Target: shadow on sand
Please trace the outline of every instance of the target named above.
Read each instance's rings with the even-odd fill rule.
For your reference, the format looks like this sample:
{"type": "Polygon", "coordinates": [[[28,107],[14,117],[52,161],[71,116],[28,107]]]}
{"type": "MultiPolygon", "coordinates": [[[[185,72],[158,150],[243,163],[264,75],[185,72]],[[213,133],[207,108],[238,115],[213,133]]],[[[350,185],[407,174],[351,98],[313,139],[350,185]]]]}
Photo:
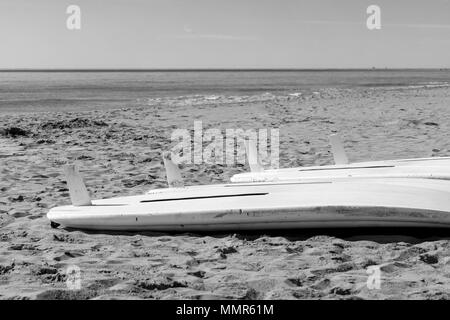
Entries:
{"type": "MultiPolygon", "coordinates": [[[[446,240],[450,240],[450,229],[446,228],[400,228],[396,227],[386,228],[381,228],[337,228],[315,229],[297,229],[275,230],[253,231],[242,231],[233,233],[227,232],[155,232],[137,231],[133,232],[117,231],[100,231],[82,230],[88,234],[101,234],[131,236],[140,235],[150,237],[173,236],[210,237],[223,238],[232,235],[240,239],[244,239],[250,241],[263,237],[283,237],[290,241],[302,241],[317,236],[326,236],[338,238],[348,241],[373,241],[381,244],[386,243],[404,242],[414,244],[430,241],[446,240]]],[[[81,231],[76,229],[64,228],[68,231],[81,231]]]]}

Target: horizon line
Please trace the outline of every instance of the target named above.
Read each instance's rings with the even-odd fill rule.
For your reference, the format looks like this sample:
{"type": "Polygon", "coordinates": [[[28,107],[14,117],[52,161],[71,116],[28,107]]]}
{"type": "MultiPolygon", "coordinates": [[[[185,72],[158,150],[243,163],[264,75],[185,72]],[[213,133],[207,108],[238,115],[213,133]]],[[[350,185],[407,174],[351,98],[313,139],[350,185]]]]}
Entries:
{"type": "Polygon", "coordinates": [[[0,68],[0,72],[224,72],[231,71],[235,72],[262,71],[392,71],[437,70],[441,71],[446,70],[450,70],[450,67],[440,67],[408,68],[368,67],[370,68],[0,68]]]}

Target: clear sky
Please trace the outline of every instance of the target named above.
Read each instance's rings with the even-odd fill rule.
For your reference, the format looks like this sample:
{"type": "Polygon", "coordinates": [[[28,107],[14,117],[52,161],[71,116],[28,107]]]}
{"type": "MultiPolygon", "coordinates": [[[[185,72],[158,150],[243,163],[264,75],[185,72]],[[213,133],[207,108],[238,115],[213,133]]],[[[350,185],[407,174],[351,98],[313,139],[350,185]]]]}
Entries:
{"type": "Polygon", "coordinates": [[[450,0],[194,0],[0,0],[0,68],[372,68],[425,68],[429,67],[450,68],[450,0]],[[81,30],[69,31],[66,27],[66,9],[71,3],[81,7],[81,30]],[[370,31],[366,26],[366,8],[372,4],[380,5],[382,29],[370,31]]]}

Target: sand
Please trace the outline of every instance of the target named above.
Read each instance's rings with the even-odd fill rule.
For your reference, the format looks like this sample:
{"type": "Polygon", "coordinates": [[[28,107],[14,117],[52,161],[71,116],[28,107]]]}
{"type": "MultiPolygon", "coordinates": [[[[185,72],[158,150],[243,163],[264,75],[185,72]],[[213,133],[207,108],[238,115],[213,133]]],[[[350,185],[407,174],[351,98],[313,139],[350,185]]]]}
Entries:
{"type": "MultiPolygon", "coordinates": [[[[332,160],[328,143],[328,134],[340,131],[352,161],[450,155],[450,87],[434,87],[339,90],[329,89],[306,95],[244,97],[237,99],[222,97],[212,99],[157,99],[142,107],[81,112],[0,114],[0,299],[179,299],[450,299],[450,240],[446,234],[424,239],[416,235],[400,236],[360,236],[365,230],[356,230],[343,236],[320,230],[310,233],[299,231],[294,234],[225,234],[97,233],[51,228],[45,215],[50,207],[70,203],[61,167],[69,158],[78,157],[85,180],[94,198],[139,194],[151,189],[166,186],[161,153],[171,147],[170,133],[177,128],[193,129],[194,120],[203,120],[203,128],[280,128],[280,163],[281,167],[330,164],[332,160]],[[81,272],[81,289],[72,291],[67,285],[67,267],[77,266],[81,272]],[[369,289],[367,283],[369,266],[377,266],[381,271],[380,289],[369,289]]],[[[204,165],[182,165],[182,171],[187,184],[219,183],[228,180],[232,174],[247,171],[247,166],[204,165]]]]}

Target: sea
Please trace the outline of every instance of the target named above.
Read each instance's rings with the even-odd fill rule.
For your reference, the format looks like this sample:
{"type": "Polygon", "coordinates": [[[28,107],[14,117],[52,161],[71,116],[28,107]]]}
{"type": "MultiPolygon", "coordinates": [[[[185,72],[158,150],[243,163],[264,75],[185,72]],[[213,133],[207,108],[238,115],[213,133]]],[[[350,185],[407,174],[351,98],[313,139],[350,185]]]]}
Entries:
{"type": "Polygon", "coordinates": [[[168,100],[186,103],[205,101],[211,103],[219,101],[243,101],[250,98],[256,99],[262,95],[280,96],[285,95],[299,95],[327,88],[339,89],[393,87],[431,87],[450,86],[450,69],[390,70],[370,69],[368,70],[136,70],[30,71],[0,71],[0,113],[31,112],[56,112],[124,108],[153,105],[168,100]]]}

